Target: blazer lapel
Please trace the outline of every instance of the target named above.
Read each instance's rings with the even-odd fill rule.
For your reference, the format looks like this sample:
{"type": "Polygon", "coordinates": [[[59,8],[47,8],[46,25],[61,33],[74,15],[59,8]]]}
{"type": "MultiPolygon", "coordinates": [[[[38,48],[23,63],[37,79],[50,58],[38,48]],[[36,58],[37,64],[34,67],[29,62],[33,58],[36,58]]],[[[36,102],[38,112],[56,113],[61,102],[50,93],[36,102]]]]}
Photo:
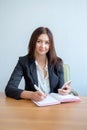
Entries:
{"type": "Polygon", "coordinates": [[[53,70],[52,66],[48,65],[49,76],[50,88],[52,92],[53,89],[53,70]]]}
{"type": "Polygon", "coordinates": [[[36,68],[35,62],[33,62],[30,66],[30,71],[33,81],[34,84],[38,85],[38,81],[36,68]]]}

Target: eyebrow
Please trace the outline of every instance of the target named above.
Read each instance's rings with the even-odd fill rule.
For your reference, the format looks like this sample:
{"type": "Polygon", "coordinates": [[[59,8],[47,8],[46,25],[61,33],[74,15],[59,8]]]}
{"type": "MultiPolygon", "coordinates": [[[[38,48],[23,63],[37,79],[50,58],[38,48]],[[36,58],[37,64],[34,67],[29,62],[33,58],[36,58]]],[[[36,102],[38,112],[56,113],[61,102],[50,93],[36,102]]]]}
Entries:
{"type": "MultiPolygon", "coordinates": [[[[43,40],[38,38],[37,41],[39,40],[41,41],[43,40]]],[[[49,40],[44,40],[47,42],[49,42],[49,40]]]]}

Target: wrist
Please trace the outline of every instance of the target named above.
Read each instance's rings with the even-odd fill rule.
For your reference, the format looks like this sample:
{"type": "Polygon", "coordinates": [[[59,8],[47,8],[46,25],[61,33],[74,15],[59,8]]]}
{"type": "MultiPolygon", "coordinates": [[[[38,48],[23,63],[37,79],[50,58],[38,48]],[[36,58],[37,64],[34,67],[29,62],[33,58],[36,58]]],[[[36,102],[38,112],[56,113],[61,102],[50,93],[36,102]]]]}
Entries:
{"type": "Polygon", "coordinates": [[[30,91],[27,91],[25,90],[20,94],[20,98],[25,99],[31,99],[32,93],[34,92],[30,91]]]}

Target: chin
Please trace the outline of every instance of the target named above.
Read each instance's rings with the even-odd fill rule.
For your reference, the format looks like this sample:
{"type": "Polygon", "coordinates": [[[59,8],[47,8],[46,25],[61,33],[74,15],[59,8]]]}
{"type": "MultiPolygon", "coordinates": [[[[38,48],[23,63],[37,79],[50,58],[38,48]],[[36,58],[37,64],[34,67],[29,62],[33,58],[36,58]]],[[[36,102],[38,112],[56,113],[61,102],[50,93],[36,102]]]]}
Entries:
{"type": "Polygon", "coordinates": [[[47,54],[47,52],[41,52],[43,53],[39,53],[42,54],[47,54]]]}

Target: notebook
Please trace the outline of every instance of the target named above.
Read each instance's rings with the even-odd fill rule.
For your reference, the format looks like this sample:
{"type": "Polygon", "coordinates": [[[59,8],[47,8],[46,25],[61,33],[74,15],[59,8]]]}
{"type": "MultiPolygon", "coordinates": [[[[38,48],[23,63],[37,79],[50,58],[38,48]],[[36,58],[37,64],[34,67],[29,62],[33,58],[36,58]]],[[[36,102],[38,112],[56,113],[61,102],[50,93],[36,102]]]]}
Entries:
{"type": "Polygon", "coordinates": [[[72,94],[65,95],[61,95],[57,93],[51,93],[49,94],[48,94],[46,98],[44,100],[40,101],[35,101],[33,100],[34,103],[38,106],[43,106],[54,105],[62,103],[64,103],[67,102],[65,103],[72,102],[80,101],[80,99],[78,96],[70,95],[72,94]]]}

